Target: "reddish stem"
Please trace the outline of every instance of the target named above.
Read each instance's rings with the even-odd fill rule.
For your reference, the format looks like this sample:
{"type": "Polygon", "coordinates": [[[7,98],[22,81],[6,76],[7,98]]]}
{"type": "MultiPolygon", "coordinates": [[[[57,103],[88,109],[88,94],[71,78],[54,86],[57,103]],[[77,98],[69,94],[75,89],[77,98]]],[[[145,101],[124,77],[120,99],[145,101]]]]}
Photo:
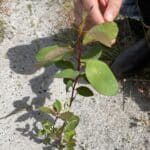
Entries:
{"type": "MultiPolygon", "coordinates": [[[[75,49],[77,53],[77,58],[76,56],[77,64],[77,69],[80,73],[81,67],[81,61],[80,61],[82,50],[82,41],[81,43],[82,39],[82,34],[81,32],[78,36],[76,45],[75,49]]],[[[74,99],[74,95],[76,86],[79,79],[80,75],[78,75],[75,80],[73,85],[72,90],[70,102],[70,108],[74,99]]]]}

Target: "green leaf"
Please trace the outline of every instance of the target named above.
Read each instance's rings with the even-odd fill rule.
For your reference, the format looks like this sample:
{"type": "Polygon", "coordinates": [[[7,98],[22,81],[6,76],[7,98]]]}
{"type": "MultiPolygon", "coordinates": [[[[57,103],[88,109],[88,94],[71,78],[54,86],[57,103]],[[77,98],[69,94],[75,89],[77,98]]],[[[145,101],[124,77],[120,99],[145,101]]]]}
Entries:
{"type": "Polygon", "coordinates": [[[42,122],[42,125],[43,129],[48,130],[46,129],[50,129],[53,125],[50,121],[46,120],[42,122]]]}
{"type": "Polygon", "coordinates": [[[73,113],[68,111],[69,112],[65,112],[60,115],[60,118],[65,121],[67,121],[73,116],[75,115],[73,113]]]}
{"type": "Polygon", "coordinates": [[[116,23],[114,22],[108,22],[106,23],[102,23],[104,24],[97,25],[90,29],[85,35],[83,42],[83,44],[87,44],[95,41],[98,41],[108,47],[111,47],[115,40],[117,36],[118,32],[118,28],[116,23]]]}
{"type": "Polygon", "coordinates": [[[78,123],[78,121],[76,120],[74,120],[70,122],[66,125],[65,130],[65,132],[71,131],[75,129],[77,127],[78,123]]]}
{"type": "Polygon", "coordinates": [[[65,132],[67,132],[71,131],[75,129],[79,123],[79,117],[74,115],[70,117],[67,124],[65,128],[65,132]]]}
{"type": "Polygon", "coordinates": [[[76,140],[72,138],[68,143],[67,141],[66,148],[68,150],[74,150],[74,148],[76,145],[76,140]]]}
{"type": "Polygon", "coordinates": [[[64,141],[68,143],[70,141],[72,140],[70,139],[74,138],[72,137],[76,135],[76,134],[75,130],[73,130],[71,131],[65,132],[64,135],[64,141]]]}
{"type": "Polygon", "coordinates": [[[74,115],[72,116],[67,120],[70,122],[76,120],[77,122],[78,123],[79,123],[79,119],[80,120],[78,116],[74,115]]]}
{"type": "Polygon", "coordinates": [[[73,49],[69,47],[61,47],[57,45],[53,45],[53,46],[46,47],[41,49],[36,55],[36,60],[38,65],[41,66],[49,65],[53,63],[62,59],[64,58],[62,57],[64,57],[71,54],[72,52],[73,54],[73,49]]]}
{"type": "Polygon", "coordinates": [[[66,69],[58,73],[56,73],[54,77],[57,78],[66,78],[75,79],[79,74],[79,72],[72,69],[66,69]]]}
{"type": "Polygon", "coordinates": [[[40,111],[44,113],[46,113],[50,114],[55,115],[54,109],[53,111],[51,108],[47,107],[40,107],[39,110],[40,111]]]}
{"type": "Polygon", "coordinates": [[[53,103],[53,107],[56,112],[60,112],[62,108],[61,102],[58,100],[57,100],[53,103]]]}
{"type": "Polygon", "coordinates": [[[55,134],[57,138],[60,138],[64,129],[64,126],[60,126],[62,127],[57,128],[55,134]]]}
{"type": "Polygon", "coordinates": [[[93,92],[87,87],[82,86],[76,89],[79,95],[80,94],[81,96],[88,97],[93,96],[93,92]]]}
{"type": "Polygon", "coordinates": [[[87,60],[86,67],[86,74],[87,78],[90,83],[96,90],[98,92],[104,95],[111,96],[116,95],[118,91],[118,84],[113,74],[109,68],[106,64],[100,61],[96,60],[89,60],[88,62],[87,60]]]}
{"type": "Polygon", "coordinates": [[[86,50],[87,53],[83,56],[81,57],[81,61],[85,62],[86,61],[90,59],[99,59],[102,53],[102,49],[103,51],[102,47],[103,48],[101,44],[96,44],[90,47],[86,50]]]}
{"type": "Polygon", "coordinates": [[[58,68],[63,69],[70,69],[68,68],[74,69],[74,66],[71,61],[61,60],[59,62],[58,60],[55,64],[58,68]]]}
{"type": "Polygon", "coordinates": [[[73,81],[69,79],[64,78],[64,82],[66,86],[66,92],[68,92],[70,87],[72,87],[73,83],[73,81]]]}
{"type": "Polygon", "coordinates": [[[52,132],[52,127],[53,125],[50,121],[46,120],[42,122],[42,126],[44,131],[43,132],[45,131],[45,134],[51,134],[52,132]]]}

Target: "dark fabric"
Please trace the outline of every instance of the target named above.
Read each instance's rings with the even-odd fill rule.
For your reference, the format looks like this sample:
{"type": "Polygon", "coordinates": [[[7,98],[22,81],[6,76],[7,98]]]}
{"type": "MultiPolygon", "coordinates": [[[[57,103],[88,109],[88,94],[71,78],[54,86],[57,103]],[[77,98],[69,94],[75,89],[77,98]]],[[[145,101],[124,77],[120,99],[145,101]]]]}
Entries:
{"type": "Polygon", "coordinates": [[[143,38],[143,39],[136,43],[131,47],[127,49],[117,57],[115,61],[112,65],[111,68],[113,72],[116,76],[116,77],[120,78],[129,76],[133,74],[134,74],[144,68],[149,62],[150,64],[150,49],[145,38],[143,38]]]}
{"type": "Polygon", "coordinates": [[[120,15],[121,13],[124,17],[125,16],[139,20],[141,19],[141,17],[139,9],[137,4],[137,0],[123,0],[122,6],[120,11],[120,15]]]}
{"type": "Polygon", "coordinates": [[[138,3],[142,17],[143,21],[145,25],[150,26],[150,0],[138,0],[138,3]]]}
{"type": "Polygon", "coordinates": [[[121,14],[130,18],[135,18],[133,19],[141,20],[143,21],[145,25],[150,26],[150,0],[123,0],[122,6],[120,11],[120,15],[121,14]]]}

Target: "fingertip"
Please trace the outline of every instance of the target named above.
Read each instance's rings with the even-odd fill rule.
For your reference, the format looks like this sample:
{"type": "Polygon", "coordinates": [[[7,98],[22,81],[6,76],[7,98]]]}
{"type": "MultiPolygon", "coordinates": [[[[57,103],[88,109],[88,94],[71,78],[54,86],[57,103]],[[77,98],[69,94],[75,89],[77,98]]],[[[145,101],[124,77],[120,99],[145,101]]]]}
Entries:
{"type": "Polygon", "coordinates": [[[114,15],[113,17],[112,13],[109,13],[109,12],[105,14],[104,17],[104,18],[106,22],[110,22],[114,20],[114,15]]]}
{"type": "Polygon", "coordinates": [[[122,0],[115,0],[117,1],[113,0],[110,0],[107,7],[105,11],[104,17],[105,21],[110,22],[114,20],[117,16],[119,12],[121,6],[122,0]]]}
{"type": "Polygon", "coordinates": [[[91,21],[94,23],[92,24],[97,24],[104,23],[104,19],[99,9],[97,7],[95,10],[94,8],[89,17],[90,19],[91,17],[91,21]]]}

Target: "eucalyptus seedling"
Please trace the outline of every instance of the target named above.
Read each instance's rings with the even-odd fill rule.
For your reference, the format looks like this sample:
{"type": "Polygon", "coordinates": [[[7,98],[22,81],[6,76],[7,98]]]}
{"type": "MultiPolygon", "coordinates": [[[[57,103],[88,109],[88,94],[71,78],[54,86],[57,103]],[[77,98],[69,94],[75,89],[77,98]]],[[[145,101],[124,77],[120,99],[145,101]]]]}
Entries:
{"type": "Polygon", "coordinates": [[[54,64],[61,70],[55,74],[53,78],[62,78],[64,83],[66,87],[66,92],[71,91],[71,94],[68,101],[65,103],[65,107],[60,100],[55,100],[51,107],[40,107],[39,110],[45,113],[52,115],[54,118],[54,123],[47,120],[42,123],[42,128],[39,132],[39,136],[44,138],[44,143],[51,144],[55,146],[60,149],[74,150],[76,143],[75,134],[76,136],[76,128],[79,123],[80,118],[71,111],[71,106],[75,99],[76,94],[78,94],[85,97],[89,97],[94,95],[93,91],[89,87],[91,86],[79,86],[78,82],[80,78],[84,79],[87,83],[87,85],[91,85],[98,93],[108,96],[112,96],[118,93],[118,84],[113,74],[109,68],[107,64],[100,60],[103,51],[106,47],[111,49],[111,47],[114,43],[116,39],[118,32],[118,28],[115,22],[110,22],[97,25],[90,29],[89,31],[85,32],[84,30],[87,14],[83,18],[81,23],[77,30],[77,38],[75,43],[73,46],[69,45],[65,46],[56,45],[47,47],[40,50],[36,55],[37,64],[41,66],[51,66],[49,65],[54,64]],[[59,119],[61,121],[60,126],[56,125],[59,119]]]}

